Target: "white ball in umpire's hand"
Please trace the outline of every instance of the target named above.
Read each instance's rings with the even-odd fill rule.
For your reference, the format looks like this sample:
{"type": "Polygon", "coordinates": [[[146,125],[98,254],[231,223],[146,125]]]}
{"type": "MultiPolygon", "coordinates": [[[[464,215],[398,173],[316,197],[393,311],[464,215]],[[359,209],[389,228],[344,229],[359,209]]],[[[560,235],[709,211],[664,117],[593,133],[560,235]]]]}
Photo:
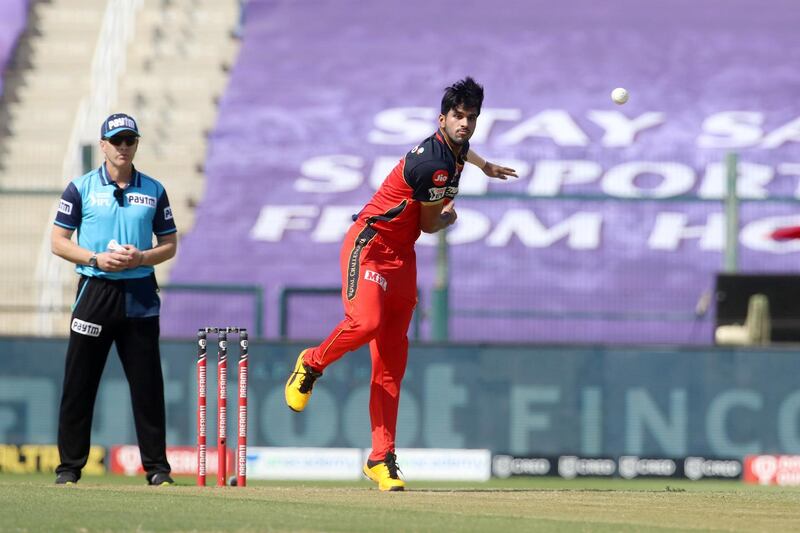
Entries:
{"type": "Polygon", "coordinates": [[[628,101],[629,95],[628,91],[626,89],[619,87],[621,88],[615,88],[611,93],[611,98],[613,102],[619,105],[625,104],[628,101]]]}

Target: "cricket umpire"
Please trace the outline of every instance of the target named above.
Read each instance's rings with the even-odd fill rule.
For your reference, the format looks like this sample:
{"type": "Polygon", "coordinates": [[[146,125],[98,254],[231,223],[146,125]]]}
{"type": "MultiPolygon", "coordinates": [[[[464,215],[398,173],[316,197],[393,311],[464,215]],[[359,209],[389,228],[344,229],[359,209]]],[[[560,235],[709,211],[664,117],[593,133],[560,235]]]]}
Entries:
{"type": "Polygon", "coordinates": [[[72,181],[62,195],[51,236],[51,247],[54,254],[75,264],[80,277],[71,320],[59,417],[58,438],[60,464],[56,470],[56,484],[76,484],[88,459],[93,412],[100,380],[112,343],[116,345],[129,385],[139,448],[148,483],[152,485],[173,484],[166,455],[164,388],[159,349],[159,321],[160,301],[153,266],[174,257],[177,247],[177,231],[166,191],[158,181],[138,171],[133,164],[140,137],[137,122],[131,117],[122,113],[111,115],[102,124],[99,146],[106,159],[100,167],[72,181]],[[71,238],[77,229],[77,242],[71,238]]]}

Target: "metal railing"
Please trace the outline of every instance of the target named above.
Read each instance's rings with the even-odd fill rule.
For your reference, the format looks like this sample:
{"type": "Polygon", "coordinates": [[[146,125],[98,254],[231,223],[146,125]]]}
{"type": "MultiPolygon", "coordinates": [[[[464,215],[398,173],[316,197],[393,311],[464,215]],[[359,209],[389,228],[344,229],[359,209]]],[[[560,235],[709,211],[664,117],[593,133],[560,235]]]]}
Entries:
{"type": "Polygon", "coordinates": [[[254,323],[253,330],[256,338],[264,338],[264,291],[263,287],[256,285],[214,284],[174,283],[161,285],[160,290],[167,292],[185,292],[204,293],[227,294],[250,294],[254,299],[252,310],[254,323]]]}
{"type": "MultiPolygon", "coordinates": [[[[339,297],[342,293],[342,287],[299,287],[289,286],[282,289],[280,293],[279,302],[279,335],[280,339],[285,340],[289,338],[289,300],[294,296],[304,295],[319,296],[334,296],[339,297]]],[[[420,340],[421,336],[421,304],[422,300],[418,292],[418,304],[414,312],[412,319],[412,338],[416,341],[420,340]]]]}
{"type": "MultiPolygon", "coordinates": [[[[0,335],[14,335],[59,336],[68,331],[63,324],[67,321],[72,311],[72,299],[54,302],[46,308],[20,297],[14,297],[28,290],[25,286],[15,287],[11,281],[0,284],[0,290],[4,290],[7,297],[0,305],[0,335]],[[46,331],[35,326],[29,317],[46,315],[51,323],[58,326],[46,331]]],[[[159,286],[163,301],[175,293],[192,293],[192,298],[210,294],[244,295],[252,297],[250,323],[255,338],[263,339],[265,335],[264,319],[265,315],[265,299],[263,287],[256,285],[234,284],[180,283],[166,283],[159,286]]],[[[74,295],[77,277],[66,283],[55,282],[50,285],[48,291],[74,295]]],[[[214,305],[205,305],[201,299],[195,298],[191,305],[194,310],[206,310],[214,305]]],[[[179,334],[183,336],[194,336],[194,331],[179,334]]],[[[162,322],[162,328],[172,321],[162,322]]],[[[162,318],[167,317],[162,307],[162,318]]]]}

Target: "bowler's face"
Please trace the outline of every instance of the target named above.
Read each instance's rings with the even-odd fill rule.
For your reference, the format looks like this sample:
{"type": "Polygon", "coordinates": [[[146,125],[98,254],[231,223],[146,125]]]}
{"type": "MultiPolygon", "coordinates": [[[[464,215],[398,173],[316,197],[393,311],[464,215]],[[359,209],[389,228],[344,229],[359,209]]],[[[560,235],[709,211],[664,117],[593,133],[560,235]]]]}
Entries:
{"type": "Polygon", "coordinates": [[[453,144],[461,145],[469,140],[473,134],[477,123],[478,113],[477,109],[469,109],[462,106],[458,106],[449,110],[447,114],[439,116],[439,123],[441,128],[453,144]]]}

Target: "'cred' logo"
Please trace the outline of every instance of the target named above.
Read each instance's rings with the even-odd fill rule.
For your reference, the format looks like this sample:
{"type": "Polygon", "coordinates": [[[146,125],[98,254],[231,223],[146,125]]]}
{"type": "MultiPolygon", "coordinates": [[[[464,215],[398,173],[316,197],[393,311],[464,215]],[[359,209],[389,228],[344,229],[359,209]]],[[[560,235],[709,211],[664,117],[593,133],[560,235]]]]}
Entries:
{"type": "Polygon", "coordinates": [[[445,185],[448,179],[448,172],[445,170],[439,170],[433,173],[432,179],[433,183],[438,186],[441,186],[445,185]]]}

